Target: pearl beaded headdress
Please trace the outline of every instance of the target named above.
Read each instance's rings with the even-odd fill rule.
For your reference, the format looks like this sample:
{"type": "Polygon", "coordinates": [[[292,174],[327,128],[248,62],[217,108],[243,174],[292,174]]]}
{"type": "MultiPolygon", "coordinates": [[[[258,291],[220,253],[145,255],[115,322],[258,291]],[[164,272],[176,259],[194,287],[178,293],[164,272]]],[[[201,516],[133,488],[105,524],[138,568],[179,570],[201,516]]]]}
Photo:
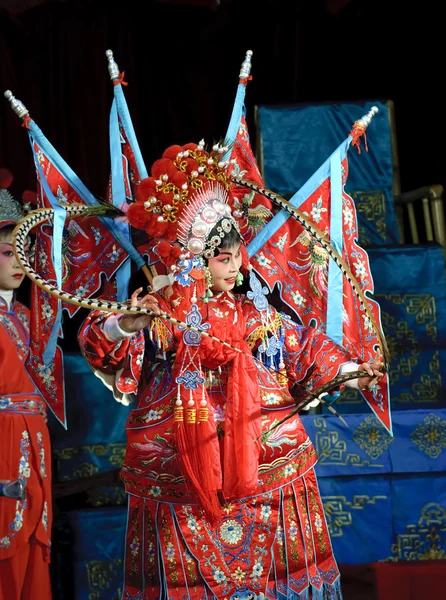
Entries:
{"type": "Polygon", "coordinates": [[[231,208],[228,203],[228,193],[221,184],[216,183],[206,188],[199,190],[191,203],[187,205],[178,224],[178,240],[183,247],[195,255],[202,255],[206,258],[211,258],[224,237],[234,227],[240,233],[237,222],[232,217],[231,208]],[[209,238],[211,231],[216,227],[217,233],[209,238]]]}
{"type": "Polygon", "coordinates": [[[165,151],[162,158],[154,163],[150,177],[142,181],[135,192],[136,201],[130,208],[127,214],[128,219],[133,227],[146,230],[150,237],[155,240],[164,240],[170,243],[177,242],[188,252],[196,256],[211,258],[227,233],[234,228],[240,233],[237,217],[232,211],[234,200],[229,190],[233,185],[227,174],[228,161],[221,161],[221,155],[228,152],[228,147],[215,144],[210,152],[205,151],[203,140],[198,145],[172,146],[165,151]],[[215,226],[217,233],[209,237],[215,226]]]}

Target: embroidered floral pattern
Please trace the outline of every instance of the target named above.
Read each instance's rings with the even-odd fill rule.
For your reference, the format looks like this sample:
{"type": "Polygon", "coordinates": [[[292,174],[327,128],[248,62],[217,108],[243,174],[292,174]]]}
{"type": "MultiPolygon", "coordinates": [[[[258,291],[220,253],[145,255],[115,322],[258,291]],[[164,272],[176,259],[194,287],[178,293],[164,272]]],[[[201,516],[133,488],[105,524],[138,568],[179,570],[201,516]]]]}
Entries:
{"type": "MultiPolygon", "coordinates": [[[[9,528],[11,531],[7,535],[0,539],[0,548],[6,548],[10,546],[11,541],[15,536],[18,531],[22,528],[24,513],[27,507],[27,498],[25,494],[25,499],[16,501],[16,508],[15,517],[9,528]]],[[[27,431],[23,431],[20,444],[21,452],[21,457],[19,463],[19,478],[26,487],[27,481],[31,473],[29,461],[29,444],[30,446],[29,436],[27,431]]]]}
{"type": "Polygon", "coordinates": [[[48,532],[48,505],[46,501],[45,500],[44,505],[43,512],[41,521],[46,532],[47,530],[48,532]]]}
{"type": "Polygon", "coordinates": [[[23,413],[32,414],[41,414],[44,406],[42,402],[36,400],[24,399],[20,399],[16,400],[9,397],[0,397],[0,411],[23,413]]]}
{"type": "Polygon", "coordinates": [[[13,402],[11,398],[5,397],[1,397],[0,400],[0,410],[5,409],[13,405],[13,402]]]}
{"type": "Polygon", "coordinates": [[[173,537],[170,529],[168,523],[164,510],[162,510],[161,515],[161,529],[165,542],[165,548],[164,553],[166,557],[167,561],[168,575],[174,584],[178,582],[179,578],[179,573],[177,569],[177,563],[175,554],[175,550],[174,546],[172,542],[173,537]]]}
{"type": "Polygon", "coordinates": [[[16,317],[14,314],[6,314],[0,311],[0,324],[3,325],[6,331],[10,337],[15,347],[16,346],[19,358],[25,363],[29,351],[27,343],[23,340],[18,328],[17,329],[16,317]]]}
{"type": "Polygon", "coordinates": [[[42,478],[46,478],[47,474],[46,472],[45,457],[45,451],[44,447],[43,436],[41,432],[37,432],[37,441],[39,448],[39,467],[40,473],[42,478]]]}
{"type": "Polygon", "coordinates": [[[241,523],[232,519],[227,519],[222,524],[219,529],[219,535],[222,541],[230,546],[237,545],[244,536],[244,529],[241,523]]]}
{"type": "Polygon", "coordinates": [[[139,571],[139,565],[138,563],[140,546],[139,537],[140,533],[139,522],[139,507],[135,507],[132,518],[130,521],[129,525],[132,529],[131,537],[130,539],[132,540],[128,547],[128,552],[130,555],[130,560],[129,575],[136,575],[139,571]]]}

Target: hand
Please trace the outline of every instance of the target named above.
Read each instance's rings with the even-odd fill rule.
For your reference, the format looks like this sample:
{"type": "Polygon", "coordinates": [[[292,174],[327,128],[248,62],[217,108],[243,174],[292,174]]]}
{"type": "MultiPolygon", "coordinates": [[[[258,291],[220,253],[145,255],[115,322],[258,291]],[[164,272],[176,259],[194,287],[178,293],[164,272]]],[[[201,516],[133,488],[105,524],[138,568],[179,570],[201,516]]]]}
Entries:
{"type": "Polygon", "coordinates": [[[359,389],[370,389],[375,383],[381,379],[385,375],[380,370],[384,365],[383,361],[378,360],[377,362],[363,363],[359,366],[358,370],[367,372],[370,375],[358,378],[359,389]]]}
{"type": "MultiPolygon", "coordinates": [[[[134,333],[149,326],[153,317],[149,315],[135,313],[134,315],[126,314],[119,320],[119,326],[128,333],[134,333]]],[[[130,306],[139,306],[150,309],[157,314],[161,314],[159,307],[157,298],[149,294],[146,295],[141,298],[138,298],[138,294],[142,291],[143,288],[138,288],[132,295],[130,301],[130,306]]]]}

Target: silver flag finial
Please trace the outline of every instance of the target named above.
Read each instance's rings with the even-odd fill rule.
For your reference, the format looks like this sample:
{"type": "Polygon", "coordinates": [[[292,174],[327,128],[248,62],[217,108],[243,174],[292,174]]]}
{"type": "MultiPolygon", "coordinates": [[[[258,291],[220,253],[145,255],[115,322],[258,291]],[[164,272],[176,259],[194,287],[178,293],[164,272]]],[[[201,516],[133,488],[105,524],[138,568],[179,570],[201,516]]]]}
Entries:
{"type": "Polygon", "coordinates": [[[245,59],[242,64],[239,76],[242,79],[249,77],[250,75],[252,63],[251,62],[251,58],[253,54],[253,50],[247,50],[245,57],[245,59]]]}
{"type": "Polygon", "coordinates": [[[358,120],[358,123],[366,128],[368,127],[371,121],[374,116],[379,110],[377,106],[372,106],[368,113],[358,120]]]}
{"type": "Polygon", "coordinates": [[[108,69],[110,76],[111,80],[118,78],[119,76],[119,68],[117,64],[114,59],[112,50],[108,49],[105,53],[108,63],[108,69]]]}
{"type": "Polygon", "coordinates": [[[12,110],[21,118],[25,116],[25,115],[29,113],[28,109],[25,106],[20,100],[17,100],[10,90],[6,90],[4,93],[5,98],[10,102],[12,110]]]}

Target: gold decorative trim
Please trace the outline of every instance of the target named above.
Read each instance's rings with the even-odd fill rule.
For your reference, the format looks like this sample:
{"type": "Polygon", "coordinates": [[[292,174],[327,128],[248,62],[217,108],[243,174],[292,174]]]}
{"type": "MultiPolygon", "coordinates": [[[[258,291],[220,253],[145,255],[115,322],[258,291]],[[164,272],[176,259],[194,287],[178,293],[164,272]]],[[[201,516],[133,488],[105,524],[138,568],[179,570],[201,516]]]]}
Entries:
{"type": "Polygon", "coordinates": [[[358,510],[363,510],[369,505],[375,505],[378,500],[386,500],[388,496],[377,496],[371,497],[364,495],[354,495],[351,501],[348,501],[345,496],[322,496],[322,501],[329,531],[332,537],[343,537],[343,528],[353,524],[353,511],[358,510]]]}
{"type": "Polygon", "coordinates": [[[419,450],[423,452],[432,459],[438,458],[441,454],[442,450],[446,448],[446,421],[441,419],[438,415],[431,413],[424,418],[424,422],[419,424],[410,435],[411,441],[417,446],[419,450]]]}
{"type": "Polygon", "coordinates": [[[352,434],[352,438],[359,446],[363,450],[374,460],[377,460],[387,449],[390,444],[393,440],[391,436],[374,415],[368,415],[361,423],[352,434]]]}
{"type": "Polygon", "coordinates": [[[444,547],[446,543],[446,509],[437,503],[432,502],[425,505],[422,509],[419,521],[415,524],[407,525],[405,533],[397,536],[397,542],[391,546],[392,555],[385,562],[407,561],[420,560],[431,560],[446,559],[446,553],[444,547]]]}

